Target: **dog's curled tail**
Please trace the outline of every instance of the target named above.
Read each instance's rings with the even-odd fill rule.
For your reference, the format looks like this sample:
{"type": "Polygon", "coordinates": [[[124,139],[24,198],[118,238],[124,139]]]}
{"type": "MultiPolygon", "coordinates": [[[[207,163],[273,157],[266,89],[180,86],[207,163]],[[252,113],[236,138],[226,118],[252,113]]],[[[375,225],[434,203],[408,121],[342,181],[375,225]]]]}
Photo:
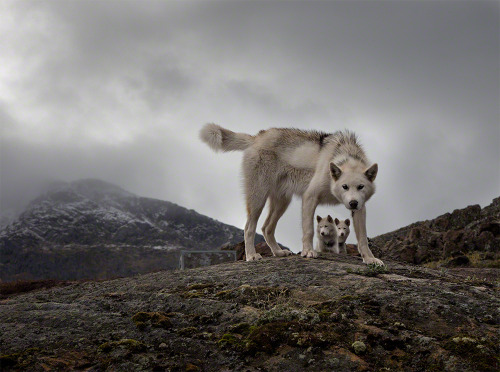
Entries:
{"type": "Polygon", "coordinates": [[[243,133],[237,133],[221,127],[218,124],[210,123],[204,126],[200,131],[200,139],[215,151],[222,151],[224,152],[240,150],[244,150],[253,144],[255,137],[251,135],[243,133]]]}

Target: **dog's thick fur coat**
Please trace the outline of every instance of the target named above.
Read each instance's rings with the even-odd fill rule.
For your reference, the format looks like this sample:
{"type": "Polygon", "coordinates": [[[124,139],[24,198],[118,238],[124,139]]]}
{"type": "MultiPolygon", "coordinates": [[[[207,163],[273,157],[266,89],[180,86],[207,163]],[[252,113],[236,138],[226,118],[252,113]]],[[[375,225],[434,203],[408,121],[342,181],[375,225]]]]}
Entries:
{"type": "Polygon", "coordinates": [[[262,259],[255,251],[254,240],[258,219],[268,199],[269,201],[269,213],[262,228],[264,238],[275,256],[286,256],[292,253],[279,248],[274,236],[277,223],[289,205],[293,195],[302,196],[302,214],[303,246],[301,255],[307,257],[316,257],[317,253],[313,249],[314,222],[314,213],[318,204],[343,204],[351,211],[358,244],[358,249],[365,263],[383,265],[382,261],[374,257],[368,246],[366,230],[366,212],[365,203],[375,192],[374,182],[378,169],[377,164],[370,164],[354,133],[347,131],[330,134],[316,131],[308,131],[286,128],[274,128],[260,131],[256,136],[231,131],[214,124],[206,124],[200,132],[201,139],[216,151],[243,151],[243,171],[247,210],[247,221],[244,232],[247,261],[262,259]]]}

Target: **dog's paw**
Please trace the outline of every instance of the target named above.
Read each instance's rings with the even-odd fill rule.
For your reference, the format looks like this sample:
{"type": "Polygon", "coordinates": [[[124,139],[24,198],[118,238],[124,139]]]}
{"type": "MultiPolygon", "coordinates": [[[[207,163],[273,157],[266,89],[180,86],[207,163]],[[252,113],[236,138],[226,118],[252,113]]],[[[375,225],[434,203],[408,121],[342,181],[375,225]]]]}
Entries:
{"type": "Polygon", "coordinates": [[[274,255],[278,257],[286,257],[294,254],[290,251],[286,250],[281,250],[276,252],[275,253],[274,255]]]}
{"type": "Polygon", "coordinates": [[[311,258],[317,258],[318,256],[318,252],[317,252],[313,250],[309,251],[300,253],[302,257],[311,258]]]}
{"type": "Polygon", "coordinates": [[[253,254],[255,255],[247,255],[246,260],[247,261],[252,261],[261,260],[262,258],[262,256],[258,253],[253,254]]]}
{"type": "Polygon", "coordinates": [[[365,258],[364,257],[363,262],[368,265],[373,264],[379,266],[385,266],[385,265],[382,260],[378,259],[374,257],[368,257],[370,258],[365,258]]]}

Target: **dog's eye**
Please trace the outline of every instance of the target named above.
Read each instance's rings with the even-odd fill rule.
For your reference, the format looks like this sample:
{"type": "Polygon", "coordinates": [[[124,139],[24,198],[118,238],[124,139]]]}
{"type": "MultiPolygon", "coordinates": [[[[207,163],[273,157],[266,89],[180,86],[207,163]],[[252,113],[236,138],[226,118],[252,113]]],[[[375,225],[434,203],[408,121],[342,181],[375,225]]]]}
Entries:
{"type": "Polygon", "coordinates": [[[360,184],[362,185],[358,185],[357,189],[360,190],[364,188],[364,185],[360,184]]]}
{"type": "Polygon", "coordinates": [[[345,190],[348,190],[350,188],[345,184],[343,186],[342,184],[342,188],[345,190]]]}

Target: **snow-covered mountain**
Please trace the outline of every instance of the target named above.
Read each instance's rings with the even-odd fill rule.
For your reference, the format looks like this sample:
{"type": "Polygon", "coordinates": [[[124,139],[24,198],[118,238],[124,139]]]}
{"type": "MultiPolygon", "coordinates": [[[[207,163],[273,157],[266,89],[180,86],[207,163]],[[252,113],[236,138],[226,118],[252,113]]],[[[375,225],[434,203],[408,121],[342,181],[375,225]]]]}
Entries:
{"type": "MultiPolygon", "coordinates": [[[[181,249],[204,250],[215,249],[226,243],[234,244],[243,240],[243,230],[220,222],[170,202],[137,196],[114,185],[99,180],[92,179],[66,183],[58,183],[49,191],[32,201],[24,212],[15,220],[0,230],[0,279],[5,280],[23,272],[27,278],[51,277],[47,264],[57,270],[57,265],[69,260],[76,268],[78,262],[74,262],[76,253],[80,260],[94,260],[96,255],[105,260],[118,258],[122,260],[129,254],[136,256],[139,251],[147,253],[153,262],[155,254],[164,257],[160,260],[169,264],[154,266],[158,269],[175,267],[177,260],[177,251],[181,249]],[[44,271],[43,275],[31,275],[35,272],[44,271]],[[175,254],[167,260],[168,252],[175,254]],[[34,265],[40,269],[34,270],[34,265]]],[[[130,272],[117,269],[116,274],[111,270],[112,275],[124,275],[130,272]]],[[[55,275],[60,278],[70,278],[70,275],[55,275]]],[[[131,265],[140,266],[140,262],[130,262],[131,265]]],[[[87,277],[84,273],[76,277],[87,277]]]]}

